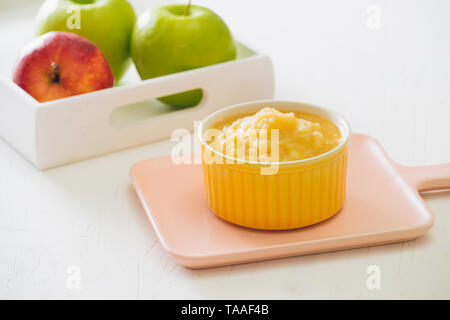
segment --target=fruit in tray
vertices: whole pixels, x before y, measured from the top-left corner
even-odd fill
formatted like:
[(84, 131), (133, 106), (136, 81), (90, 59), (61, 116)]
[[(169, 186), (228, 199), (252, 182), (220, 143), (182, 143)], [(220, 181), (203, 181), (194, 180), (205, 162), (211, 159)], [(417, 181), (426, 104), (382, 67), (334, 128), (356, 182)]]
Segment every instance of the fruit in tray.
[[(236, 58), (236, 46), (230, 31), (222, 19), (212, 11), (203, 7), (187, 4), (174, 4), (151, 9), (140, 16), (132, 33), (131, 48), (131, 54), (137, 70), (142, 79), (147, 79), (228, 61)], [(160, 98), (160, 100), (174, 107), (188, 107), (198, 104), (202, 98), (202, 93), (201, 89), (197, 89)]]
[(118, 82), (128, 68), (131, 62), (130, 55), (130, 42), (131, 34), (136, 18), (133, 7), (125, 0), (46, 0), (40, 8), (37, 17), (37, 34), (41, 35), (47, 32), (54, 31), (64, 31), (78, 34), (86, 38), (99, 47), (106, 57), (113, 71), (116, 82)]
[[(38, 101), (43, 102), (110, 87), (119, 81), (131, 62), (132, 57), (140, 77), (144, 80), (228, 61), (236, 58), (236, 46), (230, 31), (222, 19), (212, 11), (206, 8), (189, 4), (178, 4), (162, 6), (148, 11), (141, 15), (136, 23), (136, 16), (130, 4), (125, 0), (46, 0), (39, 10), (37, 17), (37, 33), (42, 36), (30, 43), (22, 52), (15, 67), (13, 80)], [(190, 107), (198, 104), (203, 96), (200, 88), (159, 98), (158, 99), (176, 108)]]
[(102, 89), (112, 87), (114, 83), (114, 77), (110, 66), (104, 55), (97, 46), (88, 40), (76, 34), (64, 32), (50, 32), (29, 43), (22, 51), (13, 70), (13, 81), (32, 96), (39, 102), (44, 102)]

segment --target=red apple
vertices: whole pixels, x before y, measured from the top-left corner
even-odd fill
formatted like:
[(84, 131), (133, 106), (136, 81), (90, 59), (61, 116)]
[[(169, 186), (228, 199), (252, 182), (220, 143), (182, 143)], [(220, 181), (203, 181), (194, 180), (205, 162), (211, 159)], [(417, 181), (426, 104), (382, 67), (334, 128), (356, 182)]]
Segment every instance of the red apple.
[(114, 82), (112, 70), (103, 53), (90, 41), (76, 34), (64, 32), (49, 32), (35, 39), (26, 46), (20, 54), (13, 72), (13, 81), (32, 96), (39, 102), (44, 102), (107, 88), (112, 87)]

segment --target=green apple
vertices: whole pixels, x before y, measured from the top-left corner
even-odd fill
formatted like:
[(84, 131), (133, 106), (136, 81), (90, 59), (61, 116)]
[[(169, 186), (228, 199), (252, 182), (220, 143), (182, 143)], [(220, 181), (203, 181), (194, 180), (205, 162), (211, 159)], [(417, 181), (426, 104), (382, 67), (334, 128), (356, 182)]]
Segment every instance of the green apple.
[(38, 12), (37, 19), (37, 33), (40, 35), (52, 31), (64, 31), (78, 34), (88, 39), (98, 46), (105, 56), (112, 69), (116, 82), (118, 82), (128, 68), (131, 62), (130, 55), (130, 42), (132, 30), (136, 20), (136, 16), (132, 7), (126, 0), (48, 0), (43, 3)]
[[(144, 13), (139, 17), (132, 33), (131, 48), (131, 54), (137, 70), (142, 79), (147, 79), (201, 67), (228, 61), (236, 58), (236, 46), (230, 31), (222, 19), (210, 9), (194, 5), (190, 6), (183, 4), (173, 4), (152, 9)], [(200, 89), (193, 90), (160, 98), (160, 100), (174, 107), (188, 107), (198, 104), (202, 98), (202, 93)]]

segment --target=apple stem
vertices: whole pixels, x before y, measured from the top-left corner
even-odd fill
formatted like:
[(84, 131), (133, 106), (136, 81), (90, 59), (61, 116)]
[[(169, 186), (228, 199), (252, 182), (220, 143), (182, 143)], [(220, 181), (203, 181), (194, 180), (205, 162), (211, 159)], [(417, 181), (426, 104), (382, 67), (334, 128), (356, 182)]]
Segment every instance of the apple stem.
[(50, 80), (55, 83), (59, 83), (60, 79), (59, 69), (59, 65), (57, 63), (53, 62), (52, 61), (51, 66)]
[(184, 15), (185, 17), (188, 13), (189, 9), (191, 5), (191, 0), (189, 0), (185, 8)]

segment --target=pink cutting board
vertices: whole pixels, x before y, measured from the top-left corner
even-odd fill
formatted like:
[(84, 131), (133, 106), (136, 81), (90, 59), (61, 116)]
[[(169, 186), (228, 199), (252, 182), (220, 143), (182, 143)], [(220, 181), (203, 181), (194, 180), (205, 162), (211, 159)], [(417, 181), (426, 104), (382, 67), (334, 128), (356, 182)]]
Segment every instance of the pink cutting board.
[(249, 229), (232, 224), (217, 217), (206, 205), (201, 164), (173, 164), (170, 157), (154, 158), (137, 163), (130, 170), (131, 179), (142, 204), (161, 242), (171, 257), (184, 266), (191, 268), (203, 268), (315, 253), (403, 241), (416, 238), (432, 227), (435, 218), (419, 195), (418, 190), (446, 188), (450, 186), (450, 164), (419, 167), (407, 167), (396, 164), (388, 158), (379, 144), (371, 137), (360, 134), (353, 134), (349, 147), (347, 194), (346, 201), (342, 210), (330, 219), (312, 226), (288, 231), (265, 231)]

